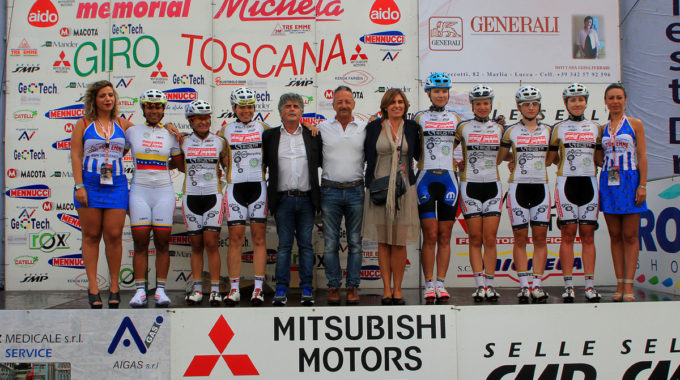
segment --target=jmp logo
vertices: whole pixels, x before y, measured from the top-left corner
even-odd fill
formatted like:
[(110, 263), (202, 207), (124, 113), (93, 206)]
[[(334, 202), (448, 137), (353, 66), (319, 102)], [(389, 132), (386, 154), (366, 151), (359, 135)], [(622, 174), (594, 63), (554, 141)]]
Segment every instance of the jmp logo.
[[(122, 339), (122, 345), (128, 348), (133, 341), (141, 354), (145, 354), (148, 350), (153, 342), (164, 320), (162, 316), (157, 316), (154, 322), (146, 336), (143, 340), (137, 330), (134, 324), (128, 316), (124, 317), (109, 346), (107, 352), (113, 355)], [(123, 337), (127, 330), (132, 340), (131, 342), (130, 338), (123, 338)]]

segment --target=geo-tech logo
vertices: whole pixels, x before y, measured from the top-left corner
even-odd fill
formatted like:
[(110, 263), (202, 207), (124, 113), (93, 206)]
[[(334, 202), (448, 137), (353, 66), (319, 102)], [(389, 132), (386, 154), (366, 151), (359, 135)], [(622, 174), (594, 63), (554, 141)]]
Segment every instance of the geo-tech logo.
[[(128, 316), (124, 317), (109, 346), (107, 352), (112, 355), (116, 350), (121, 340), (124, 347), (130, 347), (131, 343), (134, 342), (137, 349), (141, 354), (146, 354), (154, 340), (164, 320), (162, 316), (157, 316), (154, 321), (145, 338), (142, 339), (137, 330), (134, 324)], [(129, 334), (130, 338), (123, 339), (123, 337), (126, 332)]]

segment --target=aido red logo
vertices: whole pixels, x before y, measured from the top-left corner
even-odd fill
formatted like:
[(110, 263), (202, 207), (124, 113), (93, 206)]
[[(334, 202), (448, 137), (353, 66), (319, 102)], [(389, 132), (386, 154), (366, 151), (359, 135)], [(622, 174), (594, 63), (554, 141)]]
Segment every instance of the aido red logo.
[(209, 376), (217, 363), (221, 356), (225, 361), (233, 376), (244, 376), (259, 375), (259, 373), (250, 359), (248, 355), (243, 354), (227, 355), (222, 354), (233, 337), (234, 337), (234, 332), (221, 314), (219, 318), (216, 322), (208, 335), (219, 352), (219, 355), (195, 355), (184, 374), (184, 377), (190, 377)]
[(38, 27), (50, 27), (56, 24), (59, 20), (59, 16), (56, 8), (50, 0), (37, 0), (31, 8), (28, 14), (28, 23), (33, 26)]
[(383, 25), (390, 25), (395, 23), (399, 21), (401, 17), (400, 11), (397, 5), (394, 0), (376, 0), (373, 5), (368, 16), (373, 23)]

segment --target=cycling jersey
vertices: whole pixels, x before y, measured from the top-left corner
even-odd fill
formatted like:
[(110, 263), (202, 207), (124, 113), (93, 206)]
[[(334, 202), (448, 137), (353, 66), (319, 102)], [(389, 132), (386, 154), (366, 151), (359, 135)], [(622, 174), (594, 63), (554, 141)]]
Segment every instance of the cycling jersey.
[(109, 140), (109, 146), (107, 150), (106, 145), (106, 138), (97, 131), (94, 121), (85, 130), (83, 134), (83, 170), (91, 173), (100, 174), (101, 166), (106, 160), (108, 154), (108, 163), (112, 165), (112, 172), (113, 176), (124, 175), (122, 160), (126, 145), (125, 134), (122, 128), (115, 122), (113, 122), (113, 133)]
[(531, 183), (510, 183), (507, 198), (507, 208), (513, 230), (528, 228), (529, 224), (533, 226), (550, 226), (551, 202), (548, 186), (547, 184)]
[(186, 170), (186, 174), (183, 189), (184, 195), (203, 195), (222, 194), (222, 185), (219, 176), (219, 167), (221, 159), (228, 154), (228, 149), (226, 141), (222, 137), (209, 133), (205, 139), (201, 139), (194, 133), (186, 135), (181, 145), (181, 150), (184, 156)]
[(508, 183), (541, 183), (546, 184), (548, 181), (546, 167), (545, 163), (549, 145), (551, 129), (548, 125), (539, 122), (534, 131), (530, 132), (528, 127), (521, 121), (508, 127), (505, 132), (500, 145), (511, 149), (515, 165), (510, 174)]
[(592, 177), (596, 176), (597, 172), (594, 160), (595, 149), (601, 149), (601, 130), (599, 126), (593, 122), (585, 119), (579, 121), (568, 119), (555, 124), (551, 133), (550, 150), (559, 150), (560, 160), (557, 173), (558, 177), (563, 176), (567, 177), (578, 176)]
[(156, 127), (145, 125), (136, 125), (129, 128), (125, 131), (128, 144), (130, 146), (134, 162), (135, 171), (132, 181), (132, 186), (141, 186), (149, 188), (159, 188), (167, 185), (171, 185), (171, 180), (167, 167), (167, 163), (169, 156), (176, 157), (181, 155), (179, 145), (174, 136), (160, 124)]
[(490, 120), (484, 122), (476, 119), (470, 119), (462, 122), (458, 125), (455, 138), (458, 143), (462, 144), (464, 164), (464, 169), (461, 174), (461, 182), (465, 181), (470, 182), (495, 182), (500, 180), (498, 173), (496, 162), (497, 157), (503, 132), (503, 128), (495, 122)]
[(228, 183), (259, 182), (265, 180), (264, 167), (262, 164), (262, 134), (264, 130), (269, 129), (269, 126), (264, 123), (257, 121), (252, 121), (245, 123), (239, 121), (235, 121), (225, 126), (220, 130), (219, 135), (227, 140), (230, 152), (229, 163), (226, 175)]
[(418, 159), (419, 169), (438, 169), (453, 170), (452, 158), (456, 127), (461, 121), (460, 117), (455, 113), (450, 111), (439, 112), (431, 110), (427, 110), (417, 113), (414, 119), (420, 126), (422, 131), (423, 154), (422, 159)]

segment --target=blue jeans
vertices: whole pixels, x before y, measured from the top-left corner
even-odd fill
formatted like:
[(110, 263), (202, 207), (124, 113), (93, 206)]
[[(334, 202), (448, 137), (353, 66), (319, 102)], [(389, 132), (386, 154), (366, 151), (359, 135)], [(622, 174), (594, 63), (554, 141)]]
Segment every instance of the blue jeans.
[(309, 197), (290, 197), (284, 194), (280, 199), (277, 207), (275, 217), (278, 239), (278, 249), (275, 273), (277, 285), (288, 288), (290, 281), (290, 260), (294, 236), (297, 240), (299, 259), (299, 274), (301, 287), (312, 287), (314, 256), (312, 245), (312, 235), (314, 224), (314, 207)]
[(323, 215), (324, 261), (326, 276), (328, 280), (328, 287), (341, 287), (342, 273), (339, 257), (339, 239), (342, 217), (344, 216), (347, 235), (348, 249), (346, 286), (358, 287), (360, 282), (360, 273), (363, 255), (361, 231), (363, 216), (364, 186), (357, 186), (352, 188), (338, 189), (325, 187), (321, 187), (321, 206)]

